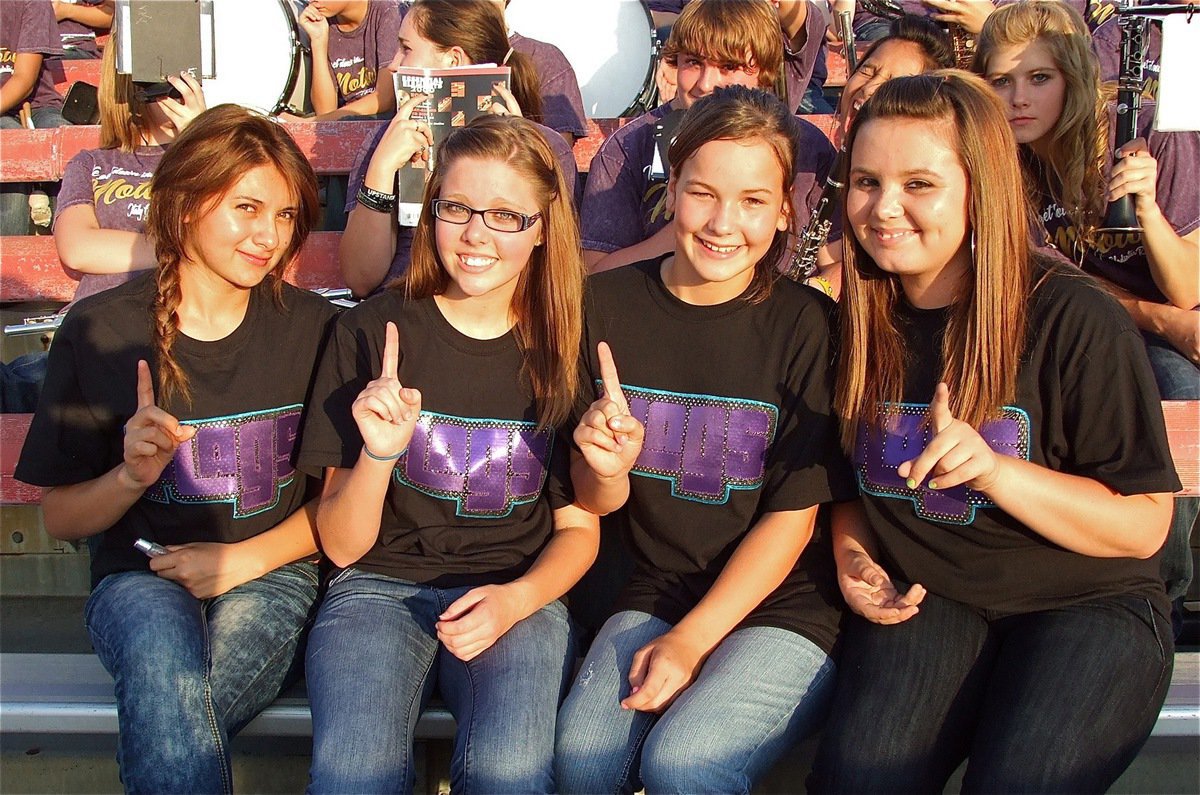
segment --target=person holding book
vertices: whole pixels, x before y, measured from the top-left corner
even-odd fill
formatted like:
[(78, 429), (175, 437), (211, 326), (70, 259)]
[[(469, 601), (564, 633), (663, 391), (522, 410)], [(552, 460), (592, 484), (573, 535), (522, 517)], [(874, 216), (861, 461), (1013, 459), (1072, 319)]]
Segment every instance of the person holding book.
[[(413, 226), (400, 226), (397, 208), (398, 171), (415, 159), (426, 161), (434, 139), (428, 126), (410, 119), (410, 114), (423, 97), (417, 96), (400, 105), (395, 118), (361, 149), (349, 179), (346, 232), (341, 237), (338, 259), (343, 279), (356, 296), (369, 296), (403, 274), (408, 264), (413, 240)], [(537, 77), (530, 59), (511, 48), (500, 10), (494, 3), (471, 0), (416, 0), (406, 15), (400, 29), (400, 46), (394, 66), (439, 69), (494, 63), (511, 68), (511, 90), (500, 86), (489, 112), (521, 115), (536, 121), (542, 116)], [(571, 146), (558, 134), (547, 138), (557, 161), (574, 193), (576, 168)]]
[(100, 115), (100, 148), (82, 150), (70, 160), (65, 168), (58, 197), (54, 227), (55, 245), (63, 267), (82, 274), (73, 301), (129, 281), (140, 272), (158, 266), (153, 242), (144, 232), (151, 199), (150, 190), (151, 179), (167, 147), (206, 106), (200, 83), (186, 73), (166, 78), (182, 97), (179, 101), (166, 95), (152, 100), (143, 99), (136, 90), (130, 75), (116, 73), (117, 46), (108, 46), (102, 58), (98, 100)]
[(79, 302), (66, 317), (50, 351), (49, 374), (15, 473), (20, 480), (45, 487), (42, 502), (46, 532), (62, 540), (99, 539), (91, 559), (92, 591), (83, 613), (92, 645), (115, 684), (119, 729), (117, 754), (122, 783), (129, 792), (227, 793), (232, 790), (230, 738), (274, 700), (296, 673), (302, 639), (318, 593), (314, 485), (294, 468), (292, 456), (318, 360), (335, 309), (323, 298), (283, 283), (283, 271), (304, 242), (319, 210), (315, 175), (301, 150), (279, 124), (237, 106), (224, 104), (197, 117), (164, 155), (154, 176), (154, 199), (147, 222), (158, 263), (156, 271)]
[(306, 423), (299, 465), (312, 473), (329, 472), (317, 522), (323, 550), (337, 567), (309, 638), (306, 671), (314, 732), (310, 792), (411, 792), (414, 782), (413, 734), (422, 709), (437, 691), (457, 720), (450, 787), (460, 793), (556, 792), (553, 771), (555, 713), (576, 658), (571, 621), (561, 597), (590, 567), (599, 545), (598, 518), (575, 504), (568, 471), (569, 427), (564, 425), (580, 390), (578, 370), (584, 272), (569, 185), (541, 128), (520, 117), (483, 115), (450, 134), (440, 147), (404, 280), (341, 316), (313, 391), (316, 410)]

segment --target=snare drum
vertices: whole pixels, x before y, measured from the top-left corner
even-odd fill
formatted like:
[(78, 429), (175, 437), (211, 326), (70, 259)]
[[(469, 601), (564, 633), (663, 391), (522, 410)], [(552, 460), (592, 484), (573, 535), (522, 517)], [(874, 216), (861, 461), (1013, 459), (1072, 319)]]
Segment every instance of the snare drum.
[(644, 94), (654, 86), (655, 52), (655, 35), (650, 13), (643, 0), (588, 0), (584, 2), (564, 2), (560, 0), (511, 0), (505, 12), (509, 27), (525, 36), (554, 44), (563, 52), (575, 71), (583, 99), (586, 116), (594, 118), (612, 118), (643, 112)]
[(213, 11), (215, 77), (203, 81), (206, 104), (209, 108), (224, 103), (234, 103), (270, 115), (283, 111), (301, 112), (309, 106), (308, 85), (311, 74), (311, 53), (303, 46), (297, 18), (305, 4), (291, 0), (214, 0)]

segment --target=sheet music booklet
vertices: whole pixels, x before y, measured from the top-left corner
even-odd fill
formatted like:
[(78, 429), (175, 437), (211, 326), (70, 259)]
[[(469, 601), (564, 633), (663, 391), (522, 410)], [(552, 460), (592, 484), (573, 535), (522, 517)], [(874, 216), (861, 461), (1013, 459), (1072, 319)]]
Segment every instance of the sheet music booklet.
[(485, 64), (443, 69), (399, 68), (393, 76), (398, 107), (414, 93), (429, 94), (429, 98), (414, 109), (410, 118), (428, 123), (432, 131), (434, 143), (427, 161), (407, 164), (398, 171), (398, 225), (415, 227), (421, 214), (425, 185), (435, 164), (438, 147), (454, 129), (463, 126), (476, 117), (489, 112), (492, 102), (500, 98), (493, 85), (499, 83), (507, 87), (511, 84), (510, 67)]

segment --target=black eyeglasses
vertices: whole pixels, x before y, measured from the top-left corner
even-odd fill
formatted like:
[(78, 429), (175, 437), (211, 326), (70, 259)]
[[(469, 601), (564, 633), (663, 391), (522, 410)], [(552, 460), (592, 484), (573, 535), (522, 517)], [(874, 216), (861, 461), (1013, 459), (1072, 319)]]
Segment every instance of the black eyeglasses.
[(480, 215), (487, 227), (495, 231), (514, 233), (523, 231), (531, 227), (541, 216), (540, 212), (533, 215), (526, 215), (512, 210), (494, 209), (478, 210), (457, 202), (439, 199), (431, 202), (433, 213), (438, 220), (458, 225), (466, 225), (474, 215)]

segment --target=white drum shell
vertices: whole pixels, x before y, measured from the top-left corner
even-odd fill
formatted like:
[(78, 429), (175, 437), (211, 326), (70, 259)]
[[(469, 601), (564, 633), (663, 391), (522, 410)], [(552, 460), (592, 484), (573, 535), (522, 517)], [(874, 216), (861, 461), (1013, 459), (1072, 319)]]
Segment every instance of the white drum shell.
[(554, 44), (563, 52), (575, 71), (583, 99), (586, 116), (594, 118), (611, 118), (623, 115), (635, 102), (653, 77), (654, 33), (648, 7), (640, 0), (512, 0), (506, 11), (506, 20), (510, 28), (527, 37)]
[(297, 16), (305, 4), (294, 0), (213, 0), (215, 64), (215, 77), (203, 81), (206, 103), (210, 108), (223, 103), (235, 103), (266, 114), (274, 113), (283, 105), (291, 103), (299, 110), (307, 101), (305, 71), (301, 58), (307, 55), (301, 46)]

